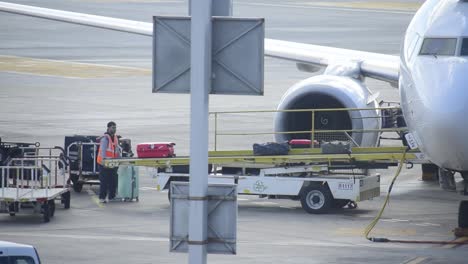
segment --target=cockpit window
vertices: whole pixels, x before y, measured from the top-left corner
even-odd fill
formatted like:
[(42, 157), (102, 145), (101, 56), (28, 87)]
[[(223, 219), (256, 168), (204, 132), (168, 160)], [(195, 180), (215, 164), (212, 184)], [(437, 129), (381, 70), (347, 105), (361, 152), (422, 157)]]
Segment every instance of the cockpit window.
[(421, 48), (420, 55), (426, 55), (453, 56), (455, 55), (457, 40), (456, 38), (425, 38)]
[(464, 38), (462, 43), (461, 52), (461, 56), (468, 56), (468, 38)]

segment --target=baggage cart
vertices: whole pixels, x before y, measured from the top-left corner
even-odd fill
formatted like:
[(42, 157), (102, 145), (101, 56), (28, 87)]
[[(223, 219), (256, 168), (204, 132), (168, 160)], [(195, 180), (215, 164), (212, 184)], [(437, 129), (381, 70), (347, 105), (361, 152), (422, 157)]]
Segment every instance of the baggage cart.
[(59, 199), (66, 209), (70, 208), (70, 201), (71, 199), (70, 192), (67, 186), (66, 165), (62, 157), (47, 157), (35, 156), (37, 157), (19, 158), (12, 158), (6, 166), (0, 166), (0, 213), (7, 213), (12, 217), (24, 210), (42, 214), (44, 222), (49, 222), (55, 213), (55, 201)]
[[(91, 135), (89, 136), (81, 135), (65, 136), (65, 147), (67, 156), (70, 158), (70, 179), (73, 184), (73, 188), (75, 192), (81, 192), (84, 184), (93, 185), (100, 185), (99, 176), (99, 164), (97, 163), (97, 159), (99, 147), (99, 138), (101, 137)], [(131, 139), (121, 139), (119, 135), (119, 147), (123, 157), (132, 157), (133, 155), (131, 148)]]
[(67, 156), (70, 158), (70, 179), (73, 184), (73, 188), (75, 192), (81, 192), (84, 184), (95, 185), (99, 185), (99, 171), (97, 162), (96, 162), (99, 145), (97, 141), (98, 136), (92, 136), (74, 135), (74, 136), (65, 136), (65, 147)]

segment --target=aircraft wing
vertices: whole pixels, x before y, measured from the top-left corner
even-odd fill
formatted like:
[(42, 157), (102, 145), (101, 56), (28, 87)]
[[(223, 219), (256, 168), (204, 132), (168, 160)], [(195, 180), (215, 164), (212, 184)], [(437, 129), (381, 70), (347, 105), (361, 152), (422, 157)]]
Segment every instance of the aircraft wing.
[[(265, 39), (265, 55), (268, 56), (293, 61), (307, 65), (321, 66), (325, 67), (329, 65), (338, 64), (345, 62), (354, 62), (360, 64), (360, 74), (369, 77), (389, 82), (393, 85), (398, 84), (399, 70), (399, 60), (398, 56), (387, 55), (346, 49), (334, 48), (279, 40), (269, 39)], [(95, 27), (119, 31), (148, 36), (152, 36), (153, 30), (153, 24), (149, 23), (108, 17), (85, 14), (31, 6), (0, 2), (0, 11), (24, 15)]]

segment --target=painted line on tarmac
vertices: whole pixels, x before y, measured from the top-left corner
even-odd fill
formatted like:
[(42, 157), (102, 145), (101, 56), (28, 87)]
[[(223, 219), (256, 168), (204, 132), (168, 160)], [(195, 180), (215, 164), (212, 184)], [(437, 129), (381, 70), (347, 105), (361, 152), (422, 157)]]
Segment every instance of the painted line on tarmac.
[(419, 264), (427, 260), (427, 258), (423, 257), (416, 257), (402, 263), (403, 264)]
[(152, 69), (111, 65), (85, 63), (72, 61), (40, 59), (24, 57), (0, 55), (0, 72), (4, 72), (42, 76), (60, 77), (65, 78), (78, 79), (101, 78), (111, 78), (143, 76), (151, 76)]
[(17, 236), (36, 237), (59, 238), (79, 239), (100, 240), (113, 240), (136, 241), (141, 241), (164, 242), (168, 242), (170, 238), (164, 237), (152, 237), (130, 236), (113, 236), (101, 235), (103, 236), (95, 235), (85, 235), (65, 234), (61, 234), (39, 233), (25, 233), (21, 232), (9, 233), (3, 233), (2, 231), (1, 235), (6, 236)]
[[(394, 235), (403, 236), (413, 236), (417, 235), (417, 233), (416, 229), (410, 228), (384, 228), (380, 227), (372, 231), (372, 235), (375, 236), (390, 236)], [(342, 227), (344, 228), (339, 228), (334, 231), (334, 234), (338, 235), (351, 236), (358, 236), (364, 234), (365, 229), (363, 228), (346, 228)]]
[(418, 224), (414, 224), (414, 225), (426, 227), (433, 226), (438, 227), (442, 226), (440, 224), (428, 223), (420, 223)]
[[(88, 235), (66, 234), (63, 233), (59, 234), (51, 234), (50, 231), (46, 233), (22, 232), (0, 232), (1, 237), (9, 236), (14, 237), (29, 237), (52, 238), (71, 239), (75, 240), (78, 239), (97, 240), (120, 241), (131, 241), (156, 242), (169, 243), (169, 237), (153, 236), (155, 237), (137, 236), (123, 236), (101, 235)], [(237, 244), (254, 245), (283, 246), (287, 247), (296, 246), (334, 247), (359, 248), (364, 246), (371, 248), (379, 248), (384, 247), (389, 249), (390, 245), (374, 244), (363, 244), (361, 243), (357, 244), (338, 242), (317, 241), (309, 240), (293, 240), (271, 241), (266, 241), (261, 239), (259, 240), (238, 240)], [(407, 245), (399, 245), (395, 244), (390, 247), (397, 248), (407, 248)]]
[(397, 14), (410, 15), (414, 15), (415, 11), (405, 11), (383, 10), (372, 9), (356, 8), (333, 7), (320, 6), (318, 4), (317, 6), (311, 5), (295, 5), (279, 4), (257, 3), (239, 3), (245, 5), (257, 6), (276, 7), (307, 9), (326, 10), (333, 11), (356, 12), (374, 13)]
[(400, 222), (408, 222), (411, 220), (401, 219), (383, 219), (380, 221), (385, 222), (389, 222), (393, 223)]
[(94, 191), (90, 189), (88, 189), (87, 192), (90, 196), (91, 200), (96, 203), (98, 207), (102, 208), (106, 207), (101, 203), (99, 202), (99, 198), (98, 197)]
[(140, 187), (139, 190), (143, 191), (158, 190), (158, 188), (154, 187)]

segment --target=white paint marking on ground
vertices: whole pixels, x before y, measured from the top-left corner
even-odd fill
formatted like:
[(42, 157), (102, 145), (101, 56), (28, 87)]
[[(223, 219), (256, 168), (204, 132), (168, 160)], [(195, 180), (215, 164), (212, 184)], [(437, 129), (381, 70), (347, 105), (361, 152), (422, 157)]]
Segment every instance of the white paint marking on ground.
[(277, 206), (278, 204), (279, 203), (271, 202), (252, 202), (252, 204), (259, 205), (265, 206), (264, 205), (270, 206), (272, 205)]
[(381, 221), (388, 222), (408, 222), (411, 220), (399, 219), (384, 219)]
[(331, 7), (316, 6), (304, 5), (294, 5), (278, 4), (256, 3), (239, 3), (239, 4), (255, 6), (279, 7), (290, 8), (306, 9), (327, 10), (335, 11), (354, 12), (378, 13), (394, 14), (413, 15), (416, 12), (402, 11), (387, 10), (365, 9), (353, 8)]
[(407, 261), (403, 262), (403, 264), (417, 264), (421, 263), (427, 259), (428, 258), (422, 257), (415, 257), (417, 258), (413, 258)]
[(86, 235), (64, 234), (37, 233), (32, 232), (26, 233), (21, 232), (7, 233), (2, 233), (1, 234), (7, 236), (16, 236), (37, 237), (60, 238), (80, 239), (99, 240), (112, 240), (135, 241), (143, 241), (164, 242), (168, 242), (170, 238), (158, 237), (153, 237), (131, 236), (119, 236), (97, 235)]
[(139, 189), (143, 191), (155, 190), (159, 190), (155, 187), (140, 187)]
[(427, 226), (425, 227), (434, 226), (438, 226), (436, 227), (441, 226), (440, 224), (428, 223), (419, 223), (414, 225), (423, 226)]

